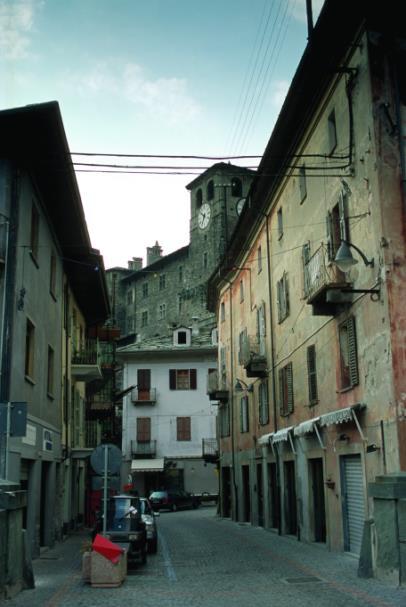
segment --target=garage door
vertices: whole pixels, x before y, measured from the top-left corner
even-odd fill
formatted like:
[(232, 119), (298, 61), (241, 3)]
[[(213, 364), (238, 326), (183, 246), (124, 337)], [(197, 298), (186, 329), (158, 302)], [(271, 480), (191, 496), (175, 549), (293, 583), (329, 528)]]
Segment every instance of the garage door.
[(364, 487), (361, 456), (357, 455), (353, 456), (342, 456), (341, 461), (342, 487), (343, 509), (344, 537), (344, 549), (349, 552), (359, 555), (361, 548), (363, 529), (365, 516)]

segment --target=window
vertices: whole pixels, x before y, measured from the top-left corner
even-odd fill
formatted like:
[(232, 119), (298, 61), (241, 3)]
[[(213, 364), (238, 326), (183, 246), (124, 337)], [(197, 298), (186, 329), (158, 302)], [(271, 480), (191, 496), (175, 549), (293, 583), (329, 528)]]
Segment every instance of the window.
[(307, 195), (306, 173), (304, 164), (299, 169), (299, 200), (301, 204), (305, 199)]
[(183, 301), (181, 296), (178, 296), (178, 314), (181, 315), (183, 311)]
[(244, 330), (239, 333), (239, 342), (238, 361), (240, 365), (242, 365), (244, 360), (244, 356), (246, 348), (247, 338), (247, 329), (245, 328)]
[(223, 403), (219, 409), (219, 413), (220, 421), (219, 419), (220, 435), (222, 437), (226, 437), (230, 436), (230, 409), (228, 401), (227, 403)]
[(206, 192), (207, 201), (208, 200), (212, 200), (214, 197), (214, 184), (213, 180), (210, 180), (207, 185)]
[(185, 345), (187, 342), (187, 332), (185, 331), (179, 331), (177, 335), (177, 343), (180, 345)]
[(200, 187), (196, 192), (196, 207), (198, 210), (202, 204), (202, 191)]
[(133, 290), (131, 289), (129, 289), (127, 293), (127, 304), (129, 305), (133, 303)]
[(138, 396), (139, 400), (149, 400), (150, 396), (151, 386), (151, 369), (137, 369), (137, 384)]
[(55, 298), (56, 290), (56, 257), (54, 252), (51, 253), (50, 262), (50, 292)]
[(266, 425), (269, 421), (269, 413), (268, 390), (268, 379), (259, 384), (258, 398), (259, 400), (259, 423), (262, 425)]
[(289, 294), (288, 279), (286, 271), (282, 277), (277, 283), (277, 298), (278, 318), (278, 322), (281, 323), (288, 316), (290, 311), (289, 302)]
[(137, 441), (139, 443), (149, 443), (151, 440), (151, 418), (147, 417), (138, 417), (136, 421)]
[(240, 303), (244, 301), (244, 285), (243, 280), (240, 280)]
[(220, 385), (225, 386), (226, 380), (226, 350), (224, 346), (223, 346), (221, 347), (220, 348), (219, 354), (220, 362)]
[(327, 251), (329, 261), (334, 260), (335, 257), (342, 240), (349, 240), (350, 236), (349, 233), (348, 210), (348, 204), (347, 195), (342, 192), (341, 191), (338, 202), (327, 216)]
[(206, 269), (207, 269), (208, 265), (208, 254), (209, 253), (205, 252), (203, 254), (203, 268)]
[(164, 290), (166, 287), (166, 276), (165, 274), (161, 274), (159, 277), (159, 288), (160, 290)]
[(279, 208), (277, 212), (278, 233), (278, 239), (280, 240), (283, 236), (283, 221), (282, 208)]
[(347, 320), (339, 325), (339, 338), (340, 356), (341, 378), (341, 389), (347, 389), (351, 388), (359, 383), (356, 335), (355, 318), (350, 316)]
[(196, 369), (169, 369), (169, 386), (171, 390), (197, 390), (197, 376)]
[(308, 380), (309, 402), (310, 405), (315, 405), (318, 401), (317, 383), (316, 360), (316, 352), (315, 347), (316, 346), (312, 345), (307, 348), (307, 360)]
[(54, 387), (54, 351), (52, 347), (48, 345), (48, 357), (47, 380), (47, 391), (48, 395), (53, 395)]
[(293, 372), (292, 363), (288, 363), (286, 366), (279, 370), (279, 397), (280, 413), (282, 416), (286, 416), (292, 413), (294, 408), (293, 381)]
[(266, 344), (265, 340), (266, 334), (266, 323), (265, 308), (265, 304), (263, 301), (257, 308), (257, 339), (259, 346), (259, 354), (265, 357), (266, 353)]
[(26, 327), (26, 339), (25, 362), (25, 376), (34, 379), (34, 358), (35, 336), (35, 328), (32, 322), (27, 318)]
[(166, 315), (166, 304), (164, 303), (160, 304), (159, 303), (158, 314), (158, 319), (161, 320), (165, 319)]
[(141, 312), (141, 325), (142, 327), (146, 327), (148, 324), (148, 311), (146, 310)]
[(225, 321), (225, 303), (223, 302), (221, 302), (220, 309), (220, 321), (223, 322)]
[(38, 263), (38, 256), (39, 234), (39, 214), (34, 202), (32, 204), (31, 221), (30, 244), (30, 251), (32, 256), (34, 260)]
[(142, 285), (142, 296), (144, 299), (148, 298), (149, 292), (149, 287), (148, 282), (144, 282)]
[(249, 404), (248, 395), (243, 395), (240, 400), (240, 433), (244, 433), (249, 431)]
[(218, 330), (217, 328), (213, 328), (211, 332), (211, 341), (212, 345), (218, 345)]
[(311, 288), (312, 284), (318, 278), (314, 274), (310, 272), (309, 263), (311, 257), (310, 248), (310, 242), (306, 242), (302, 247), (302, 254), (303, 276), (303, 288), (304, 296), (307, 297), (310, 293)]
[(191, 441), (191, 417), (176, 417), (177, 433), (177, 441)]
[(241, 197), (242, 195), (242, 183), (240, 179), (238, 178), (232, 178), (231, 181), (231, 195), (234, 197)]
[(332, 154), (335, 149), (337, 145), (337, 134), (336, 123), (335, 110), (333, 109), (328, 118), (328, 154)]
[(258, 272), (259, 274), (262, 270), (262, 248), (263, 247), (259, 246), (257, 252), (257, 264)]
[(183, 281), (183, 266), (179, 266), (178, 271), (178, 277), (179, 283), (182, 283)]
[(128, 316), (127, 321), (127, 333), (133, 333), (135, 330), (135, 320), (134, 316)]

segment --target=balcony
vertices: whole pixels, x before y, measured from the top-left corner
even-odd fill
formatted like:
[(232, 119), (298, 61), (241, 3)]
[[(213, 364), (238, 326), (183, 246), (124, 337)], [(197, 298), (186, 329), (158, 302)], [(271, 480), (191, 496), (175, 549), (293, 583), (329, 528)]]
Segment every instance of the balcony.
[(207, 393), (209, 397), (210, 401), (219, 401), (224, 402), (228, 401), (229, 396), (229, 392), (226, 386), (225, 378), (225, 374), (220, 375), (217, 370), (207, 374)]
[(304, 265), (304, 293), (307, 303), (313, 306), (313, 315), (334, 315), (338, 306), (349, 302), (348, 297), (340, 291), (350, 287), (351, 283), (347, 282), (344, 273), (339, 270), (336, 265), (329, 262), (326, 245), (321, 245)]
[(217, 438), (208, 438), (206, 439), (202, 439), (202, 454), (204, 462), (213, 463), (217, 463), (219, 459), (219, 446)]
[(265, 343), (259, 341), (257, 336), (245, 336), (241, 344), (240, 357), (240, 361), (246, 372), (247, 377), (252, 378), (263, 378), (268, 376), (267, 360), (264, 349), (265, 347)]
[(100, 366), (99, 345), (97, 339), (87, 339), (84, 344), (80, 349), (74, 349), (72, 354), (71, 363), (71, 372), (73, 377), (78, 381), (89, 382), (102, 377), (102, 374)]
[(136, 405), (152, 405), (156, 404), (156, 388), (143, 389), (133, 388), (131, 392), (131, 401)]
[(145, 441), (131, 440), (131, 452), (133, 458), (151, 458), (155, 457), (156, 453), (156, 440)]

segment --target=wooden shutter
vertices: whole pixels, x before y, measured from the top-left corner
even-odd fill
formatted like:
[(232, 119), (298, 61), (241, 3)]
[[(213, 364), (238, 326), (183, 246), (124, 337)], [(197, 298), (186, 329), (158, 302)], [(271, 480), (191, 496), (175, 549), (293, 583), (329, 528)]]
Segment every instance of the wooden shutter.
[(196, 369), (191, 369), (189, 370), (190, 374), (190, 389), (192, 390), (196, 390), (197, 388), (197, 374)]
[(290, 312), (289, 292), (289, 288), (288, 277), (286, 273), (284, 275), (284, 288), (285, 306), (285, 310), (284, 317), (288, 316)]
[(347, 209), (347, 198), (341, 191), (339, 198), (338, 204), (339, 212), (340, 236), (342, 240), (348, 240), (347, 218), (348, 214)]
[(170, 390), (176, 390), (176, 370), (172, 369), (170, 369), (169, 372), (169, 386)]
[(333, 230), (333, 220), (332, 213), (328, 212), (326, 219), (327, 242), (327, 256), (329, 261), (332, 261), (334, 258), (333, 235), (334, 231)]
[(316, 361), (316, 352), (315, 347), (316, 346), (312, 345), (307, 348), (307, 360), (308, 376), (308, 380), (309, 400), (310, 404), (314, 404), (317, 400), (317, 384)]
[(150, 442), (151, 438), (151, 418), (145, 417), (137, 417), (137, 442)]
[(294, 408), (294, 404), (293, 383), (293, 367), (291, 362), (285, 367), (286, 371), (286, 375), (287, 395), (287, 413), (289, 414), (293, 412)]
[(281, 303), (281, 293), (282, 283), (282, 279), (277, 282), (277, 304), (278, 316), (278, 320), (279, 324), (282, 320)]
[(348, 350), (349, 371), (350, 377), (351, 386), (358, 385), (359, 381), (357, 350), (356, 332), (355, 323), (355, 317), (350, 317), (347, 321)]
[(149, 369), (138, 369), (137, 372), (137, 380), (138, 390), (141, 391), (145, 391), (150, 390), (151, 384), (151, 370)]
[(259, 414), (260, 422), (263, 426), (269, 422), (269, 415), (268, 392), (268, 383), (269, 382), (265, 381), (260, 384), (259, 389), (259, 401), (260, 409)]
[(285, 399), (284, 380), (284, 369), (279, 369), (278, 373), (279, 387), (279, 405), (280, 413), (281, 415), (285, 415), (284, 399)]
[(307, 265), (310, 259), (310, 244), (309, 242), (302, 245), (302, 254), (303, 276), (304, 294), (306, 297), (309, 293), (311, 284), (309, 270), (308, 265)]
[(177, 441), (191, 441), (191, 417), (177, 417)]

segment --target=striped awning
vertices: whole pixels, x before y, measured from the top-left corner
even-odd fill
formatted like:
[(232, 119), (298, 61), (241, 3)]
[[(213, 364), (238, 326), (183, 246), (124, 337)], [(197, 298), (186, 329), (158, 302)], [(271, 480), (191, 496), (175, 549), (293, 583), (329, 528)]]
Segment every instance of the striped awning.
[(277, 432), (273, 434), (272, 441), (273, 444), (280, 442), (287, 441), (289, 437), (289, 433), (293, 428), (293, 426), (290, 426), (290, 427), (282, 429)]
[(300, 437), (313, 432), (315, 431), (315, 424), (320, 420), (319, 416), (303, 422), (294, 428), (294, 435)]
[(354, 419), (353, 412), (362, 409), (365, 405), (361, 403), (356, 404), (351, 406), (343, 409), (339, 409), (330, 413), (325, 414), (320, 416), (319, 422), (320, 426), (327, 426), (344, 423), (350, 421)]
[(269, 433), (259, 437), (257, 441), (257, 444), (262, 445), (269, 445), (272, 437), (274, 436), (274, 433)]
[(153, 459), (138, 459), (132, 460), (131, 465), (131, 472), (158, 472), (163, 471), (164, 467), (164, 458), (157, 458)]

